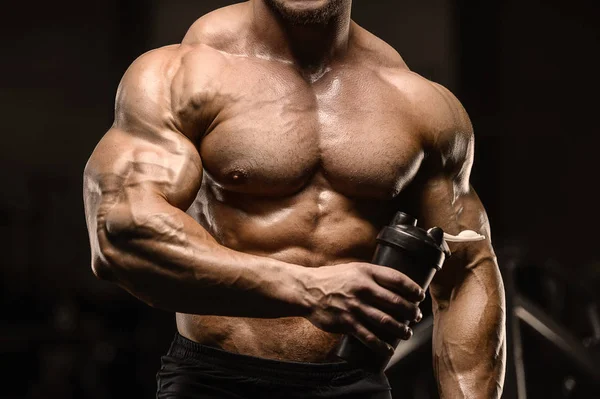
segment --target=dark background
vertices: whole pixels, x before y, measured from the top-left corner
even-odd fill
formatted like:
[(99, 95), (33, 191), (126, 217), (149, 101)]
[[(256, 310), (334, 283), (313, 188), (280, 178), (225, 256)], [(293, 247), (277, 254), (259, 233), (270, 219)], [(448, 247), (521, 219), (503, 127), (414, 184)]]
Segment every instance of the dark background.
[[(159, 356), (166, 351), (174, 330), (174, 315), (148, 308), (111, 285), (94, 279), (89, 266), (89, 249), (82, 202), (82, 173), (86, 160), (112, 120), (114, 94), (122, 73), (137, 56), (152, 48), (180, 41), (189, 25), (202, 14), (235, 1), (165, 0), (107, 0), (99, 2), (19, 2), (11, 4), (1, 27), (2, 49), (0, 104), (3, 126), (0, 148), (0, 233), (1, 257), (0, 398), (91, 398), (152, 397)], [(487, 208), (501, 265), (517, 256), (543, 270), (554, 266), (597, 290), (600, 262), (597, 252), (598, 201), (599, 87), (598, 81), (599, 11), (596, 1), (508, 0), (502, 2), (466, 0), (380, 1), (354, 0), (354, 19), (395, 47), (413, 70), (454, 90), (470, 114), (476, 130), (476, 160), (472, 181)], [(524, 291), (542, 302), (557, 291), (545, 291), (536, 272), (520, 279)], [(531, 337), (526, 361), (534, 371), (547, 362), (542, 353), (553, 352)], [(556, 317), (574, 313), (579, 301), (561, 305)], [(575, 332), (580, 337), (592, 334), (587, 326)], [(402, 375), (394, 375), (395, 384), (403, 384)], [(571, 371), (556, 371), (559, 380)]]

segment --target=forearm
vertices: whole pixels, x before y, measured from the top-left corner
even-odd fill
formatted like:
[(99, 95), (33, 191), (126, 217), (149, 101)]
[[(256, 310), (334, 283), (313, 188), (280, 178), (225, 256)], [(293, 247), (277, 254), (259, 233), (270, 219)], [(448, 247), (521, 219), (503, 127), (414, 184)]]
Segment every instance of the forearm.
[[(299, 275), (304, 271), (301, 267), (268, 258), (246, 254), (229, 249), (216, 242), (199, 224), (183, 211), (159, 201), (141, 204), (119, 204), (98, 221), (98, 260), (110, 278), (134, 295), (152, 306), (183, 313), (254, 317), (277, 317), (301, 315), (304, 310), (301, 301)], [(132, 216), (132, 206), (144, 209)]]
[(456, 285), (448, 297), (434, 299), (434, 365), (441, 398), (499, 398), (502, 392), (504, 378), (506, 353), (505, 342), (505, 302), (503, 284), (495, 260), (488, 258), (480, 261), (476, 266), (465, 269), (465, 275), (460, 284)]

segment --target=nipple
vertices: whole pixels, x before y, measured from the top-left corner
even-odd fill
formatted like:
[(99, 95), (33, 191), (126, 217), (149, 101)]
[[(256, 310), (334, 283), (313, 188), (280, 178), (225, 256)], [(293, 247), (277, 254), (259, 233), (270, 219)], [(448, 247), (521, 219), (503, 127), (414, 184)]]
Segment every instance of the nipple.
[(242, 170), (235, 170), (227, 174), (228, 177), (231, 182), (237, 184), (241, 183), (245, 181), (247, 177), (247, 174)]

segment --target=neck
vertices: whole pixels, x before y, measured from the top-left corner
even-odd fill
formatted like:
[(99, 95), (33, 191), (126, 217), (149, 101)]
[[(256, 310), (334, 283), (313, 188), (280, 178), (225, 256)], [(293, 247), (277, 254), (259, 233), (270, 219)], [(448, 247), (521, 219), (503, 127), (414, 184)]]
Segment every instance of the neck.
[(350, 30), (350, 17), (352, 0), (344, 0), (338, 12), (330, 16), (324, 21), (297, 21), (290, 17), (282, 15), (281, 11), (270, 5), (268, 0), (250, 0), (252, 8), (252, 30), (256, 38), (261, 52), (267, 52), (270, 57), (277, 58), (292, 62), (304, 70), (317, 72), (325, 68), (331, 60), (344, 54), (347, 50)]

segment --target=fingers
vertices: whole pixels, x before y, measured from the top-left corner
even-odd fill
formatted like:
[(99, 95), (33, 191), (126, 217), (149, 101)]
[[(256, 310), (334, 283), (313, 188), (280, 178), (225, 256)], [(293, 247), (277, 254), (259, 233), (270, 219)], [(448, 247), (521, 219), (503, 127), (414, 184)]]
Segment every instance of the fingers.
[(388, 314), (376, 308), (367, 306), (364, 306), (359, 309), (360, 314), (359, 317), (372, 328), (380, 339), (395, 344), (398, 339), (409, 340), (412, 336), (412, 329), (405, 323), (401, 323)]
[(353, 325), (353, 335), (358, 339), (365, 345), (374, 351), (378, 352), (384, 355), (390, 356), (393, 355), (395, 349), (389, 344), (380, 339), (372, 332), (366, 327), (359, 323), (355, 322)]
[(401, 296), (391, 291), (376, 284), (374, 284), (364, 293), (371, 298), (367, 299), (376, 307), (388, 313), (398, 320), (405, 320), (408, 322), (419, 322), (422, 318), (422, 313), (417, 303), (410, 302)]
[(421, 287), (408, 277), (402, 273), (398, 271), (388, 267), (377, 266), (370, 269), (373, 279), (380, 285), (400, 295), (410, 302), (420, 302), (425, 299), (425, 292)]

